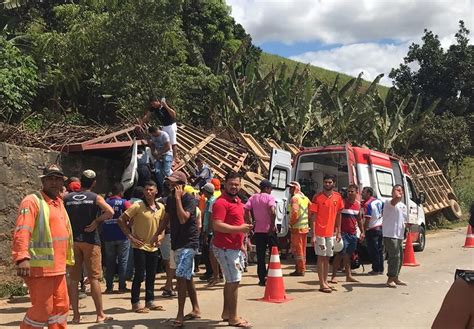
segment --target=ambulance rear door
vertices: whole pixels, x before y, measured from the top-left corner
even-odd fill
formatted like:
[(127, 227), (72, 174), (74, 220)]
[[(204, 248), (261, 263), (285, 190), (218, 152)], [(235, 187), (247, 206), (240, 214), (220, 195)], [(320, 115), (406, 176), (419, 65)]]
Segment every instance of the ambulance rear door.
[(289, 189), (287, 189), (287, 185), (292, 179), (291, 153), (287, 151), (278, 149), (272, 149), (269, 170), (269, 179), (273, 185), (272, 195), (273, 195), (276, 201), (276, 218), (277, 236), (286, 236), (288, 232), (289, 228), (288, 214), (287, 213), (289, 198)]

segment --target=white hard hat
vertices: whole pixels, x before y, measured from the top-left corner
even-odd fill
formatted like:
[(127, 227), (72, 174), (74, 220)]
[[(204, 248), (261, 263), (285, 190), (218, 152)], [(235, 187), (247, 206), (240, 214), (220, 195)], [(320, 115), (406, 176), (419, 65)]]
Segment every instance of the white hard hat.
[(334, 240), (335, 238), (334, 246), (333, 248), (334, 252), (340, 252), (342, 251), (344, 247), (344, 243), (342, 239), (342, 237), (338, 242), (335, 237)]

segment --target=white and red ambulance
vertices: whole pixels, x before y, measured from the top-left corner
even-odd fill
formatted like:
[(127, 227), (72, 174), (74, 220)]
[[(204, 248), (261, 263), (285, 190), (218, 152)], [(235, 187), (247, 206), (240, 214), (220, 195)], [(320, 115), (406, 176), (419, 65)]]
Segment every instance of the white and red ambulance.
[(391, 192), (393, 185), (398, 184), (403, 185), (405, 192), (405, 203), (408, 209), (408, 220), (414, 241), (413, 245), (416, 251), (422, 251), (425, 246), (425, 216), (422, 204), (425, 198), (425, 193), (416, 191), (408, 172), (408, 166), (398, 158), (387, 154), (362, 147), (355, 147), (348, 144), (341, 145), (306, 148), (301, 151), (292, 159), (291, 154), (286, 151), (278, 149), (272, 149), (269, 177), (274, 186), (273, 194), (277, 202), (277, 217), (276, 221), (279, 236), (284, 236), (289, 232), (287, 211), (289, 196), (289, 191), (286, 186), (292, 180), (299, 182), (303, 193), (311, 199), (314, 194), (322, 191), (322, 184), (324, 175), (329, 174), (336, 176), (336, 187), (339, 192), (351, 184), (359, 185), (359, 192), (364, 187), (369, 186), (373, 188), (375, 197), (384, 200), (391, 198)]

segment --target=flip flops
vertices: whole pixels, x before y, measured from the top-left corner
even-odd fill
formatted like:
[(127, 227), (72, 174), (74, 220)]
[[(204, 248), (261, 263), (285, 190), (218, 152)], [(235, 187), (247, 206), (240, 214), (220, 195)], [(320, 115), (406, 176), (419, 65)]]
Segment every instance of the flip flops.
[(106, 316), (105, 318), (99, 321), (98, 319), (96, 322), (97, 323), (104, 323), (109, 322), (114, 320), (113, 317), (109, 316)]
[(199, 319), (201, 318), (201, 316), (196, 314), (190, 313), (186, 315), (185, 315), (183, 319), (185, 321)]
[(145, 308), (146, 308), (153, 311), (165, 311), (164, 307), (160, 305), (157, 305), (153, 303), (148, 303), (150, 304), (146, 304)]
[(172, 323), (172, 327), (177, 328), (182, 328), (184, 325), (183, 321), (175, 320), (173, 320)]
[(330, 288), (320, 288), (319, 291), (325, 293), (332, 293), (333, 290)]
[(245, 328), (252, 328), (252, 324), (246, 320), (244, 319), (240, 319), (238, 323), (232, 324), (229, 321), (228, 325), (232, 327)]

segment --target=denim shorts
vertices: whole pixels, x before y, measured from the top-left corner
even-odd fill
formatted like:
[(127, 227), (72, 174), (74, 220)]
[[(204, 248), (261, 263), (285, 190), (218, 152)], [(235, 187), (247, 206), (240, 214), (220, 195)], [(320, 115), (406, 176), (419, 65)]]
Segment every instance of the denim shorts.
[(187, 280), (191, 280), (194, 272), (194, 257), (196, 254), (196, 250), (189, 248), (181, 248), (174, 251), (174, 257), (176, 265), (176, 277), (183, 278)]
[(244, 268), (244, 259), (242, 253), (240, 249), (236, 250), (232, 249), (223, 249), (213, 246), (213, 252), (221, 267), (226, 283), (231, 283), (240, 282), (242, 278), (242, 272)]
[(357, 235), (353, 234), (346, 233), (342, 233), (342, 238), (344, 245), (343, 249), (341, 252), (341, 254), (345, 254), (352, 255), (352, 253), (356, 250), (357, 246), (357, 239), (358, 241)]
[(161, 243), (160, 247), (161, 253), (163, 260), (170, 260), (171, 241), (171, 239), (170, 234), (165, 234), (165, 236)]

